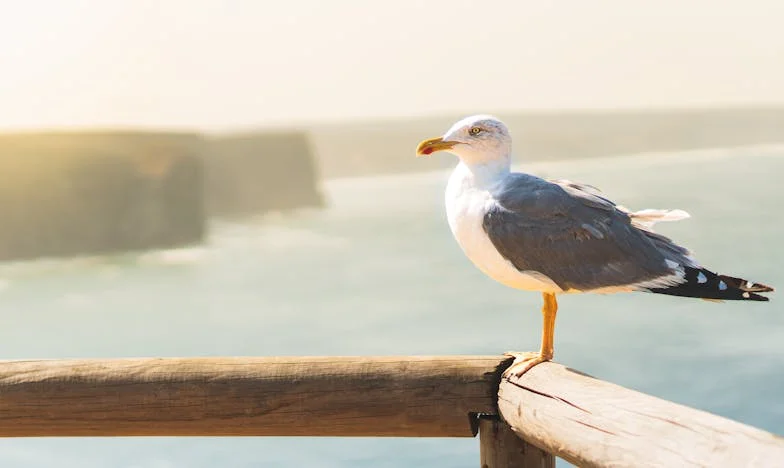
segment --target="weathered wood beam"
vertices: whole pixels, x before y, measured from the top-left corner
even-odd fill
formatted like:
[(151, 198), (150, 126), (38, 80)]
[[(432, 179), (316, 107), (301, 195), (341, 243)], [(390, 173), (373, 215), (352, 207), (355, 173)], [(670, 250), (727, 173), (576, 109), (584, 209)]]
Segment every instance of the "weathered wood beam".
[(476, 434), (477, 413), (494, 413), (500, 373), (510, 361), (502, 356), (450, 356), (442, 357), (324, 357), (137, 359), (50, 361), (0, 361), (0, 437), (73, 436), (360, 436), (471, 437)]
[[(584, 467), (651, 466), (776, 466), (784, 457), (784, 438), (713, 415), (635, 392), (551, 363), (539, 365), (520, 378), (500, 380), (509, 359), (499, 356), (453, 356), (445, 357), (322, 357), (143, 359), (0, 362), (0, 436), (413, 436), (475, 436), (479, 414), (500, 414), (509, 426), (489, 416), (482, 418), (482, 457), (487, 466), (552, 466), (552, 459), (545, 451)], [(531, 446), (514, 439), (508, 426), (519, 436), (542, 450), (528, 450)]]
[(500, 385), (498, 403), (500, 415), (521, 438), (580, 467), (686, 467), (690, 466), (713, 467), (755, 467), (780, 466), (784, 461), (784, 438), (728, 419), (650, 396), (599, 380), (555, 363), (545, 363), (537, 366), (519, 378), (503, 379)]

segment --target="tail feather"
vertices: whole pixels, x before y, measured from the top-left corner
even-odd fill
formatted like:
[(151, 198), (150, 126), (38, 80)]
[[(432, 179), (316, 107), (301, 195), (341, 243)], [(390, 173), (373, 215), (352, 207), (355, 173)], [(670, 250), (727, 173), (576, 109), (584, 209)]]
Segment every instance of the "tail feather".
[(693, 267), (684, 267), (684, 282), (669, 287), (655, 288), (648, 290), (653, 293), (687, 297), (701, 298), (708, 300), (736, 300), (769, 301), (769, 298), (756, 293), (765, 293), (775, 291), (772, 287), (759, 283), (755, 283), (747, 280), (726, 275), (717, 274), (703, 268)]
[(629, 215), (635, 225), (650, 230), (657, 222), (666, 222), (677, 221), (689, 218), (691, 216), (686, 212), (679, 209), (671, 210), (649, 209), (629, 213)]

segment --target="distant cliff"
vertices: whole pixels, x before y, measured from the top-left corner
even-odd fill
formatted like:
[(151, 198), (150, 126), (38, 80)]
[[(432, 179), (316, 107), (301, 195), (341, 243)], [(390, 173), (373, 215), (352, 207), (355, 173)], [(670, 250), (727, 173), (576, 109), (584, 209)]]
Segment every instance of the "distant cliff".
[(0, 135), (0, 260), (90, 254), (169, 247), (201, 242), (204, 237), (209, 216), (246, 216), (277, 210), (324, 206), (317, 167), (306, 135), (300, 132), (257, 133), (208, 138), (195, 134), (144, 132), (89, 131), (85, 132), (46, 132)]
[[(460, 115), (439, 118), (314, 125), (297, 129), (214, 136), (159, 132), (55, 132), (0, 135), (0, 260), (149, 249), (200, 242), (204, 238), (208, 216), (240, 217), (273, 211), (325, 205), (320, 187), (320, 179), (451, 168), (455, 162), (449, 158), (414, 158), (414, 148), (421, 139), (442, 134)], [(555, 160), (644, 152), (784, 143), (784, 109), (725, 109), (715, 110), (580, 112), (498, 114), (512, 127), (517, 161)]]
[(201, 161), (202, 139), (195, 135), (136, 132), (91, 132), (87, 133), (34, 133), (0, 136), (0, 260), (113, 252), (172, 246), (200, 242), (205, 232), (203, 205), (203, 170)]
[[(526, 161), (578, 158), (653, 151), (682, 150), (784, 142), (784, 108), (747, 109), (598, 111), (498, 113), (509, 126), (515, 138), (516, 161)], [(436, 118), (405, 119), (310, 126), (309, 131), (322, 172), (326, 178), (386, 173), (430, 170), (452, 166), (454, 162), (445, 157), (414, 161), (414, 148), (421, 139), (442, 134), (461, 114)]]
[(208, 140), (206, 164), (208, 213), (215, 216), (237, 216), (261, 213), (273, 210), (288, 210), (301, 207), (319, 207), (324, 205), (323, 197), (319, 189), (319, 176), (316, 162), (306, 135), (300, 132), (259, 132), (255, 133), (218, 137)]

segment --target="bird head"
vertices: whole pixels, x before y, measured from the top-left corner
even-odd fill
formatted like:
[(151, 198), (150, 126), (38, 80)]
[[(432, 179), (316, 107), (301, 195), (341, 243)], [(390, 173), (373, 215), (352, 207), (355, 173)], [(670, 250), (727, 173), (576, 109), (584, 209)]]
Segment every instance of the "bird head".
[(487, 115), (475, 115), (463, 119), (455, 123), (443, 136), (422, 141), (418, 146), (416, 152), (417, 156), (427, 156), (439, 151), (447, 151), (456, 155), (467, 165), (481, 165), (498, 162), (509, 162), (511, 154), (511, 136), (508, 129), (504, 123), (495, 117)]

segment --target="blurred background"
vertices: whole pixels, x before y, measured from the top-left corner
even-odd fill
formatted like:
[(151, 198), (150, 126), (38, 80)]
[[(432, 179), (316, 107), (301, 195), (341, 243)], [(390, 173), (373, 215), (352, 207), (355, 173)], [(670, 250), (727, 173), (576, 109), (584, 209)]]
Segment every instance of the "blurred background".
[[(540, 295), (504, 289), (473, 268), (451, 238), (443, 208), (443, 189), (454, 160), (447, 154), (419, 161), (413, 154), (418, 140), (442, 134), (456, 118), (475, 113), (494, 113), (506, 120), (513, 132), (518, 170), (591, 183), (628, 208), (682, 208), (694, 217), (659, 229), (695, 250), (703, 264), (723, 272), (784, 288), (781, 206), (784, 163), (784, 3), (777, 0), (643, 2), (626, 0), (364, 2), (360, 1), (120, 0), (0, 0), (0, 357), (8, 359), (162, 356), (488, 354), (537, 348), (540, 331)], [(600, 378), (784, 434), (784, 310), (779, 302), (721, 304), (641, 294), (563, 297), (556, 338), (557, 360)], [(124, 467), (133, 468), (290, 466), (339, 467), (470, 467), (479, 463), (477, 439), (83, 438), (0, 440), (0, 467)]]

